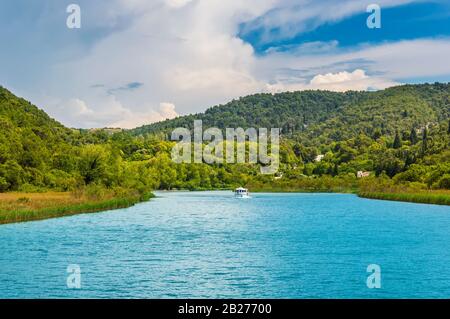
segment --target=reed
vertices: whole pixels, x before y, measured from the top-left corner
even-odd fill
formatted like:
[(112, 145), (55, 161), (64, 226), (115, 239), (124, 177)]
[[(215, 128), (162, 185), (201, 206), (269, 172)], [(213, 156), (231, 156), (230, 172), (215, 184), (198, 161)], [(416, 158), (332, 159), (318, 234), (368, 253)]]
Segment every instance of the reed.
[(445, 205), (450, 205), (450, 194), (439, 192), (433, 193), (433, 191), (418, 193), (411, 193), (407, 192), (403, 193), (397, 192), (398, 193), (382, 192), (369, 192), (359, 191), (358, 196), (366, 198), (383, 200), (400, 201), (409, 202), (430, 204)]
[(108, 192), (101, 197), (94, 197), (66, 192), (64, 193), (50, 192), (48, 193), (12, 193), (0, 194), (0, 224), (14, 223), (21, 222), (47, 219), (85, 213), (91, 213), (109, 210), (129, 207), (154, 196), (150, 193), (141, 194), (136, 192), (130, 192), (124, 193), (116, 198), (113, 192)]
[(310, 178), (306, 177), (302, 178), (270, 181), (263, 182), (259, 181), (251, 181), (244, 186), (252, 192), (303, 192), (307, 193), (320, 192), (345, 193), (353, 193), (357, 191), (358, 187), (357, 180), (354, 178), (339, 178), (325, 177), (318, 178)]

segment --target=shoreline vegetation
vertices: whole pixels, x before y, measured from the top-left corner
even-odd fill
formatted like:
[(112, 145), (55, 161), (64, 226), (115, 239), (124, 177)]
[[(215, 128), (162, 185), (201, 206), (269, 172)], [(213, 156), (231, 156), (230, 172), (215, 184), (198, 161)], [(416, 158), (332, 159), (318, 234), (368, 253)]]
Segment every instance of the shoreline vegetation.
[(373, 179), (369, 179), (371, 180), (362, 182), (357, 193), (359, 197), (371, 199), (397, 201), (428, 204), (445, 205), (450, 205), (450, 190), (446, 189), (425, 189), (414, 183), (410, 183), (409, 185), (401, 185), (389, 184), (389, 182), (385, 180), (380, 180), (376, 181)]
[[(118, 188), (113, 190), (105, 189), (101, 187), (93, 186), (70, 192), (61, 192), (51, 191), (36, 193), (15, 192), (7, 193), (0, 193), (0, 224), (6, 224), (41, 220), (89, 213), (93, 213), (116, 209), (127, 208), (155, 197), (154, 193)], [(338, 184), (333, 184), (331, 179), (324, 178), (320, 179), (310, 180), (305, 183), (279, 182), (268, 185), (263, 183), (253, 183), (245, 186), (255, 193), (267, 192), (275, 193), (351, 193), (363, 198), (378, 200), (386, 200), (439, 205), (450, 205), (450, 190), (427, 190), (397, 185), (387, 185), (385, 181), (373, 178), (359, 182), (353, 179), (340, 180)]]
[[(374, 92), (351, 92), (307, 91), (252, 95), (207, 109), (204, 113), (187, 115), (129, 130), (113, 128), (77, 129), (66, 127), (29, 102), (0, 87), (0, 223), (34, 220), (126, 207), (146, 199), (150, 190), (217, 190), (245, 186), (252, 192), (322, 192), (355, 193), (361, 197), (449, 205), (450, 189), (450, 83), (427, 84), (398, 86)], [(270, 152), (277, 150), (279, 156), (278, 172), (274, 175), (261, 174), (261, 163), (212, 161), (177, 163), (171, 159), (177, 142), (170, 139), (175, 128), (184, 128), (193, 133), (195, 120), (202, 120), (202, 128), (217, 128), (223, 133), (228, 128), (247, 130), (252, 128), (281, 129), (280, 143), (270, 144)], [(250, 156), (251, 146), (259, 146), (244, 136), (244, 140), (237, 138), (230, 151), (244, 150)], [(228, 149), (225, 141), (216, 145), (213, 151)], [(202, 147), (203, 152), (210, 144), (204, 143)], [(51, 192), (66, 192), (59, 195)]]
[(6, 224), (41, 220), (81, 214), (92, 213), (110, 210), (130, 207), (138, 203), (151, 199), (154, 195), (150, 192), (146, 193), (141, 193), (136, 191), (120, 189), (111, 190), (107, 190), (99, 188), (95, 190), (89, 188), (70, 192), (59, 192), (25, 193), (21, 192), (5, 193), (0, 193), (0, 224)]
[(428, 191), (430, 192), (408, 193), (410, 192), (401, 193), (371, 192), (359, 192), (358, 196), (363, 198), (379, 200), (385, 200), (406, 202), (427, 204), (444, 205), (450, 205), (450, 192), (445, 193), (440, 191)]
[(322, 192), (327, 193), (352, 193), (357, 195), (362, 198), (397, 201), (428, 204), (445, 205), (450, 205), (450, 190), (442, 189), (428, 189), (423, 185), (418, 183), (400, 184), (393, 183), (391, 179), (384, 177), (379, 178), (371, 177), (358, 180), (358, 179), (346, 177), (342, 178), (324, 176), (319, 178), (292, 180), (283, 181), (279, 180), (271, 183), (250, 183), (245, 186), (252, 192), (255, 192), (314, 193)]

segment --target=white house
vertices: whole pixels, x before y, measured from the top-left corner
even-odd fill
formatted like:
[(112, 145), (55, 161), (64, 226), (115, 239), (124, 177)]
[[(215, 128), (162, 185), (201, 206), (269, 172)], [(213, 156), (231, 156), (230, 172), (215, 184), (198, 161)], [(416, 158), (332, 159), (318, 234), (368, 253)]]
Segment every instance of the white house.
[(321, 154), (317, 155), (315, 158), (315, 162), (319, 162), (323, 159), (325, 155)]
[(357, 174), (357, 178), (364, 178), (370, 176), (370, 172), (362, 171), (358, 171)]

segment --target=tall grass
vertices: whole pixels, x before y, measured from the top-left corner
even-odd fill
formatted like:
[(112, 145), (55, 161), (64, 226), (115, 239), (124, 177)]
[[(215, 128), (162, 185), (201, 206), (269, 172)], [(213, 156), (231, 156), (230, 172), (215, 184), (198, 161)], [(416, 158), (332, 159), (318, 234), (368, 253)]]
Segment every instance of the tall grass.
[(419, 203), (433, 204), (442, 205), (450, 205), (450, 195), (446, 194), (434, 193), (430, 192), (418, 193), (393, 193), (373, 192), (369, 192), (359, 191), (358, 196), (366, 198), (375, 199), (386, 200), (399, 201)]
[(354, 178), (340, 177), (333, 178), (324, 176), (320, 178), (309, 178), (305, 177), (296, 179), (290, 179), (265, 182), (253, 181), (245, 186), (253, 192), (327, 192), (350, 193), (356, 193), (361, 197), (376, 199), (421, 203), (445, 205), (450, 205), (450, 190), (433, 190), (427, 189), (425, 185), (413, 184), (395, 184), (391, 179), (375, 178), (366, 178), (358, 180)]
[(324, 177), (316, 178), (304, 177), (293, 179), (272, 180), (264, 182), (260, 181), (254, 181), (247, 183), (246, 187), (250, 189), (253, 192), (324, 192), (347, 193), (357, 192), (357, 182), (356, 178), (345, 178), (322, 176)]
[(119, 195), (109, 192), (99, 197), (92, 197), (85, 194), (58, 193), (29, 194), (25, 193), (1, 194), (0, 199), (0, 224), (14, 223), (67, 216), (84, 213), (91, 213), (108, 210), (130, 207), (142, 201), (145, 201), (153, 197), (152, 193), (125, 192)]
[(445, 205), (450, 205), (450, 190), (442, 189), (428, 189), (424, 186), (416, 183), (404, 184), (394, 184), (391, 180), (385, 179), (378, 179), (370, 178), (361, 181), (359, 187), (358, 196), (366, 198), (385, 200), (400, 201), (419, 203)]

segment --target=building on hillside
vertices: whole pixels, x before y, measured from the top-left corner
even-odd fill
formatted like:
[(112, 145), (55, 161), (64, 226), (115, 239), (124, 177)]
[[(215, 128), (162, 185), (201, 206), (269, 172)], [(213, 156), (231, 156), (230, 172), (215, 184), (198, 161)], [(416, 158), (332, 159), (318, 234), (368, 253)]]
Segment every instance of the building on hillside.
[(357, 178), (363, 178), (368, 177), (370, 176), (370, 172), (362, 171), (358, 171), (357, 174)]
[(321, 154), (317, 155), (315, 158), (315, 162), (319, 162), (323, 159), (325, 155)]

